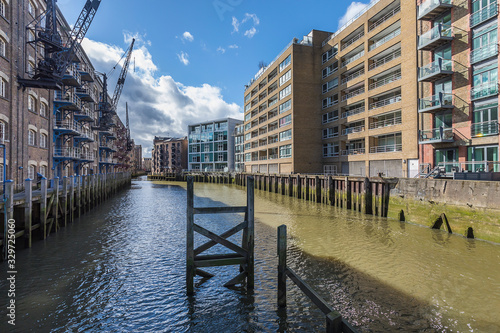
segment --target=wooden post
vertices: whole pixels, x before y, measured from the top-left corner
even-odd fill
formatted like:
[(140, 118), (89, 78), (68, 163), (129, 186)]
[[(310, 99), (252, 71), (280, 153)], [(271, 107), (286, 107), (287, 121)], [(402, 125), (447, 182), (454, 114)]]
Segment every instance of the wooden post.
[(276, 175), (274, 175), (274, 193), (276, 193), (277, 195), (278, 191), (278, 176)]
[(330, 201), (329, 204), (333, 206), (334, 205), (335, 195), (334, 185), (334, 181), (332, 177), (333, 176), (328, 176), (328, 183), (329, 201)]
[(281, 195), (283, 195), (284, 196), (286, 192), (285, 189), (285, 177), (281, 176), (280, 175), (281, 191)]
[(72, 176), (68, 179), (70, 180), (69, 189), (69, 193), (70, 197), (69, 202), (69, 218), (70, 222), (73, 222), (74, 218), (74, 198), (75, 178), (76, 177)]
[(47, 213), (47, 178), (43, 177), (42, 176), (41, 183), (41, 192), (40, 213), (40, 226), (42, 234), (42, 239), (46, 239), (46, 235)]
[(278, 307), (286, 307), (286, 273), (287, 251), (287, 230), (286, 225), (282, 225), (278, 227), (278, 246), (277, 250), (279, 259), (278, 266)]
[(188, 295), (193, 295), (194, 291), (194, 277), (195, 273), (194, 254), (194, 198), (193, 177), (189, 176), (187, 180), (187, 237), (186, 268), (186, 286)]
[(59, 204), (60, 206), (59, 199), (59, 191), (60, 193), (59, 184), (59, 177), (55, 177), (54, 180), (54, 188), (53, 195), (55, 195), (53, 202), (53, 208), (52, 206), (53, 211), (54, 221), (54, 226), (56, 232), (59, 228), (59, 218), (58, 220), (59, 214)]
[[(247, 188), (247, 238), (248, 236), (247, 243), (248, 254), (247, 265), (247, 289), (254, 289), (254, 187), (249, 185)], [(253, 177), (248, 177), (248, 181), (250, 185), (252, 184), (254, 180)]]
[(290, 174), (288, 177), (288, 193), (289, 197), (293, 197), (293, 180)]
[(76, 193), (76, 202), (77, 216), (80, 217), (81, 215), (81, 182), (82, 176), (77, 176), (76, 181), (76, 188), (77, 186)]
[(352, 207), (352, 198), (351, 183), (348, 177), (345, 177), (345, 185), (346, 203), (346, 209), (351, 209)]
[(67, 226), (67, 221), (68, 217), (67, 210), (67, 206), (68, 186), (68, 179), (65, 175), (65, 177), (63, 177), (62, 190), (62, 202), (61, 202), (63, 217), (64, 222), (64, 226)]
[(367, 214), (373, 215), (372, 204), (372, 199), (373, 201), (372, 194), (372, 187), (369, 178), (365, 178), (364, 181), (364, 190), (365, 194), (364, 203), (364, 213)]
[(305, 187), (305, 192), (304, 197), (306, 201), (309, 201), (310, 199), (310, 190), (309, 192), (310, 184), (310, 179), (306, 176), (304, 177)]
[(390, 195), (390, 188), (389, 183), (384, 183), (383, 186), (383, 198), (382, 213), (382, 217), (386, 217), (388, 216), (388, 212)]
[(316, 176), (315, 178), (316, 194), (316, 201), (317, 203), (321, 203), (322, 198), (321, 193), (322, 189), (321, 185), (321, 181), (319, 177), (320, 176)]
[(297, 198), (300, 199), (302, 198), (302, 191), (301, 180), (300, 175), (297, 175), (296, 179), (297, 181)]
[(24, 233), (25, 247), (30, 248), (32, 243), (32, 213), (33, 209), (32, 192), (32, 180), (28, 178), (25, 181), (25, 193), (24, 216)]

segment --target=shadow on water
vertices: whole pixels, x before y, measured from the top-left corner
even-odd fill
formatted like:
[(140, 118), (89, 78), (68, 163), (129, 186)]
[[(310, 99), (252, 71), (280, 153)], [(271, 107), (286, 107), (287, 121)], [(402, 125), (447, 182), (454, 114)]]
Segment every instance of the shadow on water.
[[(324, 330), (324, 315), (288, 280), (288, 308), (277, 308), (277, 283), (276, 226), (285, 223), (289, 226), (289, 265), (351, 323), (363, 332), (425, 332), (472, 331), (491, 332), (500, 330), (499, 322), (478, 319), (467, 312), (458, 315), (446, 309), (457, 304), (446, 304), (447, 295), (441, 295), (436, 280), (445, 285), (447, 281), (431, 275), (441, 261), (426, 263), (429, 282), (417, 274), (426, 267), (418, 264), (418, 260), (432, 253), (440, 257), (439, 248), (446, 248), (459, 258), (465, 254), (454, 246), (458, 237), (398, 222), (364, 216), (268, 193), (256, 191), (256, 275), (254, 292), (242, 288), (224, 289), (223, 284), (237, 273), (237, 267), (219, 267), (208, 270), (216, 276), (195, 289), (195, 297), (185, 295), (185, 189), (182, 183), (164, 184), (134, 181), (132, 188), (115, 197), (43, 242), (35, 242), (33, 248), (18, 253), (18, 326), (13, 330), (0, 321), (1, 332), (54, 331), (216, 332), (318, 332)], [(195, 206), (218, 206), (243, 204), (245, 192), (233, 186), (195, 184)], [(242, 219), (240, 214), (220, 216), (201, 217), (196, 221), (218, 234)], [(408, 254), (400, 247), (419, 243), (432, 250)], [(484, 245), (471, 240), (463, 240), (465, 251), (478, 252)], [(403, 261), (410, 261), (416, 270), (404, 274), (399, 267)], [(418, 290), (428, 288), (442, 303), (411, 289), (412, 284)], [(7, 292), (3, 277), (0, 283), (2, 298)], [(394, 265), (388, 265), (384, 257), (394, 255)], [(424, 233), (428, 243), (414, 235)], [(398, 253), (406, 258), (398, 262)], [(213, 252), (220, 252), (222, 248), (214, 247)], [(456, 279), (447, 282), (455, 285)], [(0, 266), (5, 273), (5, 263)]]

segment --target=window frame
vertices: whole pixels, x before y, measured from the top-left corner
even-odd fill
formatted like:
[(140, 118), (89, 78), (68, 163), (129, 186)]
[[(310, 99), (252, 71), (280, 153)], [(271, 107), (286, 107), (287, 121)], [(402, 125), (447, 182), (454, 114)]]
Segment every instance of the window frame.
[(28, 134), (28, 145), (31, 146), (36, 146), (36, 131), (29, 129)]

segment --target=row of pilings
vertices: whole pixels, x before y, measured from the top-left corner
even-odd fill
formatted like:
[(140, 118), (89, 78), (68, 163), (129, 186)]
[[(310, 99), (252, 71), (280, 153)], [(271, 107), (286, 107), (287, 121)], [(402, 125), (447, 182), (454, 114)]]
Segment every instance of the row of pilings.
[[(43, 178), (38, 182), (28, 179), (22, 185), (16, 185), (10, 180), (5, 181), (5, 189), (0, 206), (2, 218), (6, 223), (2, 223), (2, 237), (0, 243), (4, 260), (8, 251), (4, 240), (9, 239), (9, 244), (14, 243), (16, 248), (23, 247), (30, 248), (34, 240), (45, 239), (53, 232), (57, 232), (60, 228), (65, 226), (103, 202), (124, 188), (131, 185), (131, 173), (126, 172), (122, 173), (98, 174), (49, 179)], [(15, 242), (11, 242), (11, 235), (15, 235)]]

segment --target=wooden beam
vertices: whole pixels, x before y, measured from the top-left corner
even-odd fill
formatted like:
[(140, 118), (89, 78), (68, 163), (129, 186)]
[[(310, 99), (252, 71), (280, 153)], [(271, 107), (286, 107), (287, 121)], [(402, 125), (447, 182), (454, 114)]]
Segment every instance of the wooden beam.
[(245, 213), (247, 209), (246, 207), (242, 206), (239, 206), (235, 207), (200, 207), (194, 208), (194, 214), (215, 214), (234, 213)]
[(278, 298), (278, 307), (286, 307), (286, 273), (287, 251), (287, 229), (286, 225), (282, 225), (278, 227), (278, 255), (279, 259), (278, 266), (278, 290), (277, 294)]
[(215, 259), (207, 260), (209, 259), (203, 259), (195, 260), (194, 263), (196, 267), (214, 267), (218, 266), (235, 265), (241, 265), (241, 264), (246, 262), (246, 258), (244, 257), (237, 257), (237, 258)]
[[(241, 223), (233, 228), (220, 235), (220, 237), (224, 238), (228, 238), (233, 235), (247, 227), (247, 223), (246, 221)], [(214, 241), (210, 241), (200, 246), (194, 250), (194, 255), (198, 255), (214, 246), (218, 244), (218, 243)]]
[(224, 238), (223, 238), (216, 234), (196, 224), (193, 225), (193, 230), (206, 237), (230, 249), (243, 256), (247, 256), (247, 251), (240, 247)]

